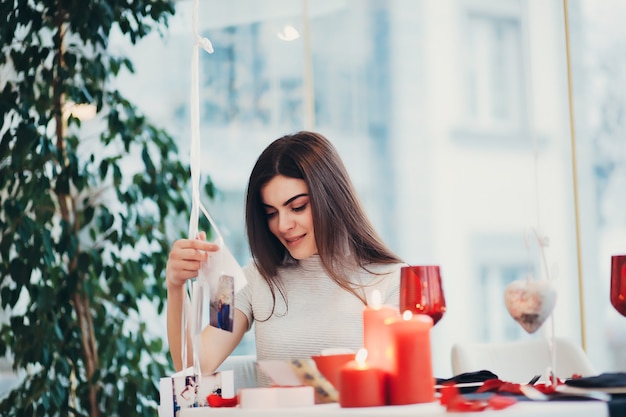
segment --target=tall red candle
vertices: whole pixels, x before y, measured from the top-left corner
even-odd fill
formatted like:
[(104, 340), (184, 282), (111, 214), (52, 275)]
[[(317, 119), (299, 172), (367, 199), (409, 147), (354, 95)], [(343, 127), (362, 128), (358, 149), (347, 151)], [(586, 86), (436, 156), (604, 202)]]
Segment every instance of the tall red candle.
[(432, 369), (430, 338), (430, 330), (433, 325), (433, 320), (427, 315), (413, 315), (407, 310), (400, 319), (387, 320), (391, 337), (392, 356), (394, 365), (389, 378), (389, 392), (390, 404), (398, 405), (430, 402), (434, 401), (435, 385)]
[(370, 366), (365, 360), (367, 353), (366, 349), (361, 349), (357, 355), (354, 361), (350, 361), (341, 368), (339, 378), (339, 403), (341, 407), (360, 407), (381, 406), (386, 405), (386, 379), (387, 375), (383, 370)]
[(391, 360), (389, 327), (384, 323), (387, 319), (399, 317), (398, 310), (393, 307), (385, 305), (381, 305), (380, 292), (376, 290), (372, 293), (372, 300), (371, 305), (365, 307), (363, 311), (363, 345), (367, 351), (367, 360), (368, 364), (386, 371), (391, 371), (393, 365)]

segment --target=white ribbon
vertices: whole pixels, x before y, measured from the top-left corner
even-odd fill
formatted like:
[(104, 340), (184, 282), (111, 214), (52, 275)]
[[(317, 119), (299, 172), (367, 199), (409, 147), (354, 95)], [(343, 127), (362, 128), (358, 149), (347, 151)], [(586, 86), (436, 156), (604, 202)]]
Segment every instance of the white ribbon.
[[(199, 48), (201, 47), (209, 53), (213, 53), (213, 47), (209, 39), (200, 36), (197, 29), (198, 4), (200, 0), (194, 0), (192, 18), (192, 28), (195, 40), (192, 53), (191, 76), (191, 95), (190, 108), (191, 130), (191, 146), (190, 163), (192, 186), (192, 207), (189, 228), (189, 238), (193, 239), (197, 237), (198, 231), (199, 210), (201, 206), (199, 189), (200, 185), (200, 163), (201, 159), (199, 109), (200, 105), (199, 100)], [(213, 222), (209, 215), (208, 217), (211, 222), (212, 227)]]
[(192, 52), (190, 110), (191, 127), (190, 166), (192, 186), (192, 203), (188, 234), (189, 239), (197, 239), (200, 211), (209, 220), (212, 232), (215, 236), (214, 243), (220, 246), (220, 251), (209, 253), (209, 260), (203, 265), (196, 280), (187, 280), (187, 291), (191, 299), (191, 315), (183, 306), (182, 317), (182, 359), (183, 369), (187, 369), (189, 365), (187, 355), (187, 331), (189, 327), (193, 349), (193, 372), (196, 377), (196, 383), (199, 384), (202, 373), (200, 368), (199, 353), (201, 349), (201, 339), (204, 301), (209, 299), (212, 285), (211, 280), (217, 279), (225, 271), (234, 278), (234, 292), (238, 291), (246, 285), (246, 280), (243, 271), (229, 250), (225, 247), (223, 238), (215, 222), (200, 200), (200, 166), (201, 160), (199, 105), (199, 48), (211, 54), (214, 50), (210, 40), (199, 35), (197, 28), (198, 6), (199, 0), (194, 0), (192, 18), (192, 28), (195, 41)]
[[(199, 46), (209, 53), (213, 53), (213, 47), (209, 39), (200, 36), (197, 29), (198, 5), (198, 0), (194, 0), (192, 18), (192, 28), (195, 40), (192, 52), (190, 109), (191, 129), (190, 164), (192, 187), (192, 203), (188, 234), (188, 239), (195, 239), (198, 235), (199, 214), (200, 209), (208, 219), (218, 238), (216, 244), (223, 246), (223, 238), (215, 226), (214, 221), (200, 202), (200, 166), (201, 156), (199, 118)], [(200, 384), (201, 373), (199, 358), (199, 353), (201, 341), (203, 307), (205, 296), (209, 296), (209, 289), (204, 280), (197, 280), (193, 282), (187, 280), (187, 290), (191, 298), (191, 309), (192, 313), (190, 318), (185, 305), (183, 308), (181, 329), (182, 333), (182, 362), (184, 370), (189, 367), (187, 355), (187, 330), (188, 322), (191, 333), (193, 349), (193, 372), (196, 377), (196, 384)]]

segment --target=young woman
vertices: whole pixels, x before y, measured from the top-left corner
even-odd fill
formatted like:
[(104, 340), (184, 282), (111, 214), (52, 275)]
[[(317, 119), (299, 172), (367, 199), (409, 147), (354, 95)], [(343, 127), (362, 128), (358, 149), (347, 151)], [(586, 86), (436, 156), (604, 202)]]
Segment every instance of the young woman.
[[(399, 270), (404, 263), (383, 244), (367, 218), (344, 166), (333, 145), (321, 134), (304, 131), (275, 140), (263, 151), (251, 172), (246, 196), (246, 227), (253, 263), (244, 269), (248, 283), (235, 297), (234, 331), (228, 332), (208, 325), (202, 332), (202, 350), (199, 355), (202, 372), (213, 372), (234, 349), (247, 331), (255, 324), (256, 353), (259, 360), (274, 359), (304, 358), (318, 354), (325, 348), (347, 348), (357, 351), (363, 344), (362, 312), (374, 290), (379, 290), (384, 304), (399, 305)], [(186, 280), (196, 277), (201, 263), (206, 260), (209, 252), (218, 250), (217, 246), (205, 240), (205, 234), (201, 233), (197, 239), (182, 239), (175, 242), (170, 253), (166, 271), (168, 295), (167, 313), (170, 351), (177, 371), (183, 367), (181, 356), (181, 320), (183, 306), (188, 302), (184, 288)], [(187, 344), (190, 358), (192, 345), (190, 340)]]

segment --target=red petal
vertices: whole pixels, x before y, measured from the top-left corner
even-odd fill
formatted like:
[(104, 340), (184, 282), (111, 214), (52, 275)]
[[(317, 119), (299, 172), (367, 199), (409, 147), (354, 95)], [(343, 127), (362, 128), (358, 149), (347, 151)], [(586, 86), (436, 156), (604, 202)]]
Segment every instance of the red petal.
[(477, 393), (493, 391), (497, 391), (505, 382), (501, 380), (497, 379), (489, 379), (491, 380), (486, 380), (476, 391)]
[(441, 395), (440, 398), (440, 404), (446, 406), (460, 397), (460, 393), (457, 387), (451, 384), (452, 385), (444, 385), (440, 390)]
[(499, 387), (498, 392), (504, 392), (521, 395), (523, 394), (520, 388), (520, 384), (506, 382)]
[(494, 395), (488, 399), (488, 404), (492, 409), (498, 410), (506, 408), (516, 403), (517, 402), (516, 398), (498, 395)]
[(488, 403), (486, 401), (474, 400), (467, 400), (461, 397), (461, 398), (447, 405), (446, 410), (452, 412), (452, 411), (461, 412), (472, 412), (483, 411), (488, 407)]

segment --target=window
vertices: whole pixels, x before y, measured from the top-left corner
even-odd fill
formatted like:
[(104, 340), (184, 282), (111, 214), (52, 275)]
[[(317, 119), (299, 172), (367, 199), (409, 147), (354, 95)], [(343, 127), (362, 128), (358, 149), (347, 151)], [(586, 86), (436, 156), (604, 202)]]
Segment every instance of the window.
[[(569, 1), (575, 76), (578, 144), (583, 254), (577, 252), (576, 214), (574, 204), (563, 14), (562, 2), (501, 0), (427, 1), (347, 1), (335, 2), (308, 2), (310, 9), (304, 14), (301, 3), (263, 2), (263, 14), (236, 19), (211, 1), (201, 2), (203, 33), (210, 37), (217, 52), (202, 55), (203, 149), (206, 170), (223, 195), (208, 207), (228, 232), (227, 243), (247, 262), (243, 217), (233, 213), (243, 213), (243, 194), (251, 167), (265, 145), (280, 135), (304, 128), (304, 102), (315, 101), (316, 127), (337, 145), (376, 227), (388, 244), (410, 264), (440, 263), (449, 311), (433, 330), (436, 376), (449, 375), (449, 349), (456, 340), (473, 337), (489, 340), (518, 338), (525, 334), (507, 314), (502, 300), (506, 284), (527, 274), (527, 252), (523, 244), (524, 229), (539, 224), (551, 242), (551, 260), (560, 270), (555, 283), (559, 296), (555, 310), (558, 335), (581, 340), (578, 300), (578, 256), (582, 256), (586, 313), (588, 350), (599, 371), (626, 366), (608, 354), (623, 349), (626, 320), (608, 308), (608, 253), (626, 251), (622, 185), (625, 181), (623, 128), (624, 71), (619, 71), (626, 34), (622, 26), (626, 13), (620, 2)], [(174, 55), (172, 51), (191, 50), (191, 40), (179, 34), (188, 32), (189, 13), (182, 13), (170, 23), (173, 34), (162, 48), (136, 46), (131, 52), (138, 73), (124, 85), (132, 99), (185, 143), (188, 122), (183, 117), (189, 91), (184, 83), (172, 84), (172, 80), (185, 79), (190, 61), (186, 56), (156, 67), (150, 57)], [(301, 39), (286, 43), (275, 36), (287, 22), (301, 31), (303, 17), (310, 23), (311, 49)], [(305, 71), (313, 71), (313, 97), (307, 96)], [(190, 2), (178, 1), (179, 11), (190, 9)], [(541, 147), (531, 146), (533, 136), (541, 138)], [(171, 98), (171, 112), (163, 104), (163, 97)]]
[(525, 103), (523, 99), (524, 85), (521, 34), (519, 18), (502, 17), (469, 12), (468, 21), (467, 46), (465, 54), (467, 60), (466, 79), (466, 95), (465, 110), (467, 125), (477, 130), (519, 131), (524, 126), (523, 109)]
[(481, 293), (476, 306), (482, 310), (480, 315), (486, 319), (479, 323), (481, 329), (480, 333), (482, 342), (491, 341), (514, 341), (526, 336), (523, 329), (513, 320), (506, 308), (503, 295), (508, 285), (517, 280), (524, 280), (529, 274), (527, 265), (504, 265), (494, 264), (492, 265), (482, 265), (480, 268), (478, 285), (476, 291)]

